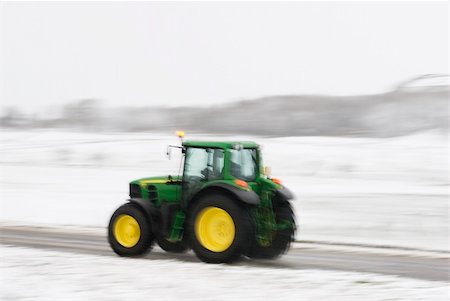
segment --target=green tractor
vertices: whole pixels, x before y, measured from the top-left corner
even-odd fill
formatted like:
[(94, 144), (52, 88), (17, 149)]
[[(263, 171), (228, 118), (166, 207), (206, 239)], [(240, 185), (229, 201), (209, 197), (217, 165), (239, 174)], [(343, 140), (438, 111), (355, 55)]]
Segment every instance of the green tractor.
[(130, 197), (127, 203), (118, 208), (111, 217), (108, 229), (108, 239), (113, 250), (120, 256), (138, 256), (148, 253), (155, 240), (164, 251), (181, 253), (191, 248), (202, 261), (210, 263), (222, 263), (231, 262), (243, 255), (252, 258), (273, 259), (287, 251), (294, 237), (296, 228), (294, 214), (289, 201), (293, 197), (290, 191), (282, 185), (278, 179), (270, 178), (268, 168), (263, 168), (260, 148), (255, 142), (229, 142), (183, 141), (184, 132), (178, 133), (182, 142), (182, 146), (169, 146), (168, 155), (172, 147), (181, 149), (183, 172), (181, 176), (152, 177), (135, 180), (130, 183)]

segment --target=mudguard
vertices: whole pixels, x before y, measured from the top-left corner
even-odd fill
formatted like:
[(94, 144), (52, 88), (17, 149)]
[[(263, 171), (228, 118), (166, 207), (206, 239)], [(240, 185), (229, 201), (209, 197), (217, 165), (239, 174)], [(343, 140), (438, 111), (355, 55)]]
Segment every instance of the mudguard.
[(294, 197), (293, 193), (288, 189), (285, 187), (283, 186), (275, 190), (273, 200), (273, 205), (276, 206), (282, 206), (289, 202), (290, 199), (291, 201)]
[(225, 183), (215, 183), (204, 188), (195, 195), (193, 199), (195, 199), (207, 193), (212, 192), (221, 192), (226, 193), (232, 195), (236, 199), (243, 203), (251, 205), (257, 205), (260, 203), (260, 199), (258, 195), (254, 191), (241, 189)]
[(276, 197), (280, 199), (281, 200), (287, 201), (293, 199), (294, 197), (293, 193), (288, 189), (286, 187), (282, 186), (282, 187), (277, 189), (275, 192)]
[(157, 222), (160, 218), (160, 213), (150, 201), (142, 199), (143, 198), (131, 198), (126, 201), (135, 205), (145, 212), (146, 215), (149, 219), (151, 223), (153, 233), (154, 232), (155, 233), (160, 230), (159, 227), (160, 229), (158, 222)]

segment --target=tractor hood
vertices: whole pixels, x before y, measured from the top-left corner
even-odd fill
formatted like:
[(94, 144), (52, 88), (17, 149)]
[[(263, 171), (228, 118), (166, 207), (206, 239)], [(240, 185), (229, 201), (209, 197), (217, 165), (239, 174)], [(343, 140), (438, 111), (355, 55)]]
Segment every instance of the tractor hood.
[(169, 176), (156, 176), (154, 177), (150, 177), (138, 179), (131, 182), (129, 183), (132, 184), (137, 184), (141, 186), (151, 184), (165, 184), (172, 181), (172, 182), (175, 181), (181, 180), (181, 176), (172, 176), (172, 178), (170, 181)]

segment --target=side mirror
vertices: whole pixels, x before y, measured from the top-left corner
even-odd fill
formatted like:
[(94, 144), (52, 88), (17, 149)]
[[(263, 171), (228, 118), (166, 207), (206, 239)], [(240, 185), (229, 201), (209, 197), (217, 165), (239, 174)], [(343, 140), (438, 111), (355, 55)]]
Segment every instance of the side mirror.
[(272, 170), (271, 171), (271, 167), (267, 166), (265, 166), (264, 169), (264, 175), (268, 177), (269, 178), (270, 178)]
[(166, 154), (169, 160), (172, 158), (172, 148), (176, 148), (181, 149), (182, 153), (185, 153), (185, 148), (182, 146), (178, 146), (170, 145), (167, 147), (167, 151)]

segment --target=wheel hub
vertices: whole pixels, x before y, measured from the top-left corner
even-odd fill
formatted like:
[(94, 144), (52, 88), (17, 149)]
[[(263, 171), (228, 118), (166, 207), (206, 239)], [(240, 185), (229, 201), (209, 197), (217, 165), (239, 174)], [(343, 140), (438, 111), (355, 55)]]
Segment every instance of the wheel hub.
[(215, 207), (206, 207), (197, 215), (195, 223), (195, 232), (197, 239), (203, 247), (213, 252), (222, 252), (228, 249), (234, 241), (235, 235), (235, 226), (232, 217), (223, 209)]
[(124, 214), (119, 216), (116, 220), (114, 224), (113, 230), (114, 236), (119, 244), (125, 247), (130, 248), (136, 245), (140, 238), (140, 228), (139, 224), (135, 218), (129, 215)]

